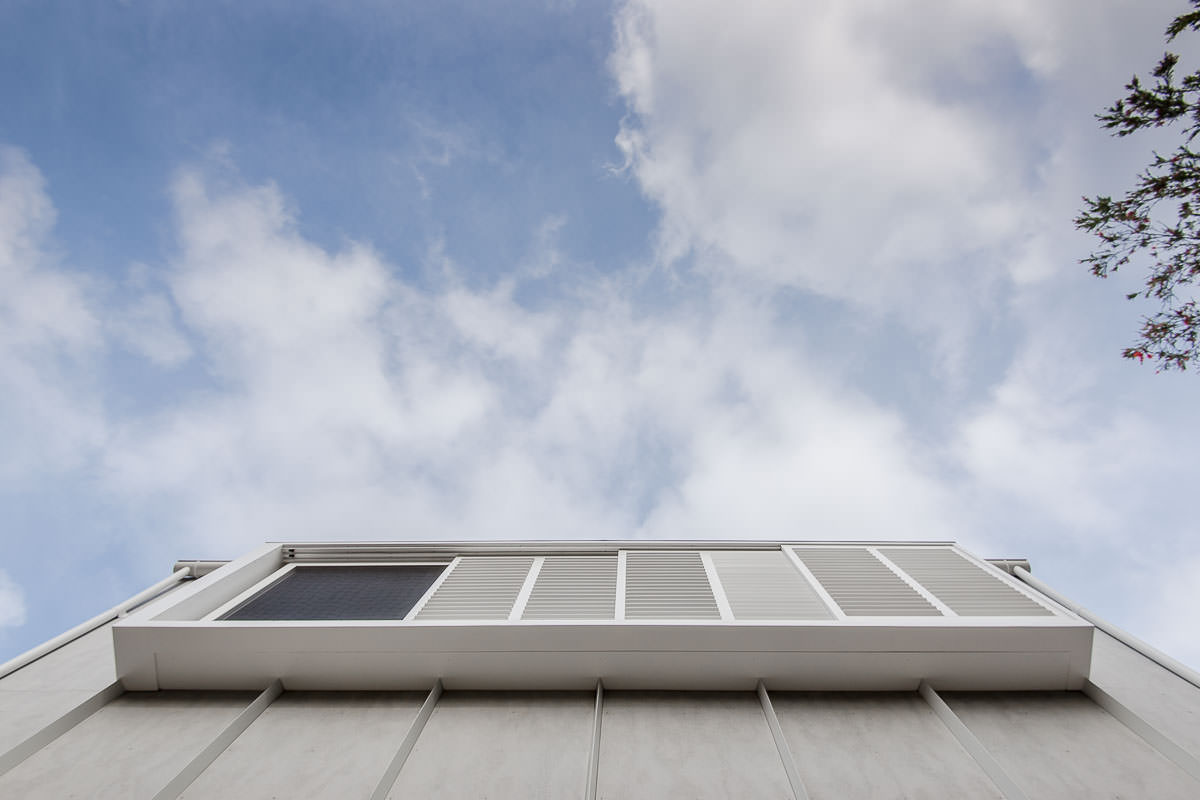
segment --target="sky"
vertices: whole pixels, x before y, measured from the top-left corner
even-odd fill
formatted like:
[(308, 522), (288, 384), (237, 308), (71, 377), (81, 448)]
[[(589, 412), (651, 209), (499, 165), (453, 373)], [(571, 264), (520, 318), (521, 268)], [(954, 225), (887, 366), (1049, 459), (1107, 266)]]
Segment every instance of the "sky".
[[(1079, 263), (1092, 244), (1071, 225), (1084, 195), (1121, 193), (1171, 133), (1112, 139), (1093, 118), (1165, 52), (1163, 31), (1183, 0), (960, 0), (904, 0), (536, 2), (46, 2), (0, 1), (0, 661), (35, 645), (164, 578), (176, 559), (230, 559), (265, 541), (537, 538), (954, 540), (983, 557), (1027, 557), (1049, 585), (1182, 660), (1200, 665), (1200, 533), (1195, 505), (1198, 379), (1121, 359), (1148, 307), (1124, 298), (1139, 285), (1138, 265), (1101, 282)], [(1198, 39), (1179, 40), (1186, 66)]]

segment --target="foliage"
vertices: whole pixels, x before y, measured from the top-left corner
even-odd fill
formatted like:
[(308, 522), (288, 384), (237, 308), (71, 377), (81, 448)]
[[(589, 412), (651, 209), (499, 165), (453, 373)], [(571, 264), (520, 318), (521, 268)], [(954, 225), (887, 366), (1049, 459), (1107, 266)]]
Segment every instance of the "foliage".
[[(1123, 351), (1124, 358), (1155, 361), (1160, 369), (1186, 369), (1191, 362), (1200, 365), (1200, 310), (1194, 292), (1200, 280), (1200, 149), (1193, 149), (1192, 142), (1200, 133), (1200, 69), (1176, 81), (1175, 70), (1180, 56), (1167, 52), (1152, 73), (1155, 82), (1146, 88), (1136, 75), (1126, 86), (1127, 95), (1096, 117), (1117, 136), (1126, 136), (1145, 129), (1181, 124), (1185, 141), (1167, 156), (1154, 152), (1152, 162), (1137, 178), (1136, 185), (1118, 200), (1108, 196), (1083, 197), (1085, 207), (1075, 219), (1076, 228), (1096, 234), (1100, 242), (1095, 251), (1081, 262), (1089, 265), (1093, 274), (1103, 278), (1129, 263), (1136, 256), (1152, 263), (1145, 287), (1126, 296), (1132, 300), (1141, 297), (1159, 302), (1159, 311), (1144, 318), (1138, 341)], [(1185, 31), (1200, 31), (1200, 0), (1190, 0), (1193, 10), (1176, 18), (1166, 30), (1168, 44)]]

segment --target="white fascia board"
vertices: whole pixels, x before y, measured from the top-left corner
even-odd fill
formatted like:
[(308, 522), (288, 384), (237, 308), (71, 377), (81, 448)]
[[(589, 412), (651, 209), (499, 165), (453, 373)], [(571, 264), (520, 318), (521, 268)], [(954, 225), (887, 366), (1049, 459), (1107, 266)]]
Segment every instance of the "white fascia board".
[(441, 677), (450, 689), (535, 688), (549, 689), (588, 688), (601, 678), (609, 688), (650, 689), (746, 689), (762, 678), (778, 689), (910, 690), (924, 677), (947, 689), (1069, 689), (1081, 687), (1089, 664), (1093, 627), (1077, 622), (964, 625), (960, 617), (934, 625), (858, 620), (799, 624), (695, 622), (553, 623), (482, 623), (432, 624), (361, 622), (151, 622), (114, 628), (119, 676), (127, 689), (247, 689), (279, 677), (288, 689), (414, 689)]

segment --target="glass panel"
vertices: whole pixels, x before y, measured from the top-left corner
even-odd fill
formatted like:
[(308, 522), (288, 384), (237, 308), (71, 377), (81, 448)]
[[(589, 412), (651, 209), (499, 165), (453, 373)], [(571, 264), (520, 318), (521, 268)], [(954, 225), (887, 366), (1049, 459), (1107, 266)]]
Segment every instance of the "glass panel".
[(374, 565), (368, 566), (321, 566), (299, 567), (220, 618), (226, 620), (402, 620), (445, 569), (445, 565)]

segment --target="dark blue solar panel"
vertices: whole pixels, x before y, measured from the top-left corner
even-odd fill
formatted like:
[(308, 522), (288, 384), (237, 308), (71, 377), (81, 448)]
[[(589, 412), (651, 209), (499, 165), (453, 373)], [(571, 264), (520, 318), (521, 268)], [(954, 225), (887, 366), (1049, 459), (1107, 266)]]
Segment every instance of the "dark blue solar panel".
[(227, 620), (401, 620), (427, 591), (445, 569), (446, 565), (380, 565), (376, 566), (315, 566), (297, 567), (280, 580), (264, 589), (220, 618)]

